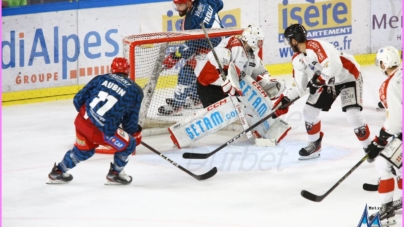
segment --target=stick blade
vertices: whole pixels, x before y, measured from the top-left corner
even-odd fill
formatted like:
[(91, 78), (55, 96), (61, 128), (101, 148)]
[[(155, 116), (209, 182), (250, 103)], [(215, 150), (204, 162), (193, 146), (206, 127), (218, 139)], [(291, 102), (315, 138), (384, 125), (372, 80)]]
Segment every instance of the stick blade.
[(363, 185), (363, 190), (368, 191), (378, 191), (378, 186), (379, 186), (378, 184), (376, 185), (365, 183)]
[(320, 202), (322, 201), (324, 197), (322, 196), (318, 196), (311, 193), (305, 190), (302, 190), (301, 193), (301, 195), (305, 198), (314, 202)]
[(205, 154), (199, 153), (184, 153), (183, 156), (184, 159), (205, 159), (211, 156), (210, 155), (209, 153)]
[(196, 178), (199, 180), (205, 180), (210, 178), (214, 176), (217, 172), (218, 171), (216, 167), (214, 167), (214, 168), (207, 172), (207, 173), (200, 175), (196, 175)]

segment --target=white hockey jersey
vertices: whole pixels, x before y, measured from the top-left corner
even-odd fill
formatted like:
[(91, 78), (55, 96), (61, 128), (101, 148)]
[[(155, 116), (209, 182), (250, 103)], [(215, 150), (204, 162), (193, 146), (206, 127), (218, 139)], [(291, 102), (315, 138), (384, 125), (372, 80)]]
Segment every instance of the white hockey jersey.
[[(269, 74), (265, 68), (259, 56), (255, 52), (249, 51), (247, 52), (244, 47), (241, 40), (235, 36), (231, 36), (222, 40), (215, 49), (217, 53), (221, 48), (225, 48), (231, 51), (231, 57), (230, 61), (234, 63), (236, 67), (236, 69), (242, 79), (246, 75), (250, 75), (256, 81), (258, 75), (262, 75)], [(198, 80), (202, 85), (206, 86), (210, 84), (219, 86), (224, 83), (218, 71), (218, 65), (216, 61), (212, 52), (210, 51), (205, 58), (201, 59), (197, 59), (197, 63), (194, 71), (196, 76)]]
[(326, 85), (336, 85), (357, 80), (360, 75), (360, 66), (356, 61), (352, 55), (340, 52), (331, 44), (327, 42), (319, 40), (306, 40), (306, 54), (302, 53), (295, 53), (292, 58), (293, 74), (296, 86), (290, 89), (285, 94), (291, 99), (297, 98), (301, 93), (307, 89), (307, 84), (312, 78), (315, 72), (321, 72), (321, 76), (317, 79), (324, 81)]
[(386, 109), (386, 119), (383, 126), (386, 131), (390, 134), (396, 134), (402, 131), (402, 72), (402, 68), (399, 68), (390, 75), (382, 84), (379, 90), (380, 99), (385, 107)]

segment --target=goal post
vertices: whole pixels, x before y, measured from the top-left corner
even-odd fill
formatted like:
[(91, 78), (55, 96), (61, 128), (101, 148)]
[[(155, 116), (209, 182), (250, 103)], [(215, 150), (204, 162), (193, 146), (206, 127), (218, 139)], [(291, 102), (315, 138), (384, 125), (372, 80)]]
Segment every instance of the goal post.
[[(126, 36), (123, 40), (123, 56), (128, 59), (130, 66), (130, 78), (143, 88), (144, 98), (141, 107), (139, 118), (139, 123), (145, 130), (145, 135), (150, 135), (168, 133), (167, 128), (176, 123), (193, 115), (198, 110), (190, 108), (188, 109), (184, 107), (180, 115), (172, 116), (167, 116), (159, 113), (158, 108), (165, 105), (173, 98), (177, 84), (179, 72), (188, 75), (194, 75), (192, 67), (194, 67), (196, 62), (195, 59), (204, 58), (210, 50), (202, 45), (206, 40), (203, 30), (187, 30), (188, 31), (150, 33)], [(188, 41), (193, 41), (196, 47), (194, 55), (187, 59), (181, 59), (172, 69), (163, 69), (163, 62), (166, 56), (171, 53), (176, 51), (179, 46)], [(208, 29), (209, 36), (213, 39), (241, 34), (244, 29), (226, 28), (221, 29)], [(184, 78), (194, 81), (189, 81), (190, 84), (195, 82), (196, 76), (188, 76)], [(194, 101), (193, 97), (187, 97), (187, 103), (191, 103)]]

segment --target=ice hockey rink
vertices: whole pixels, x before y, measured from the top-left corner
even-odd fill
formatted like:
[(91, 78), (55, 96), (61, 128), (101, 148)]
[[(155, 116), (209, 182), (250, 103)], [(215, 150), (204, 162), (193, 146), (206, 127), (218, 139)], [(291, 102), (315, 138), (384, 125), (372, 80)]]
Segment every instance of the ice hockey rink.
[[(367, 192), (362, 189), (363, 183), (376, 183), (377, 177), (373, 165), (365, 162), (321, 202), (317, 203), (305, 199), (299, 194), (303, 189), (319, 195), (324, 193), (364, 156), (364, 152), (341, 110), (340, 99), (335, 102), (330, 112), (322, 112), (323, 147), (320, 158), (306, 161), (298, 161), (298, 150), (307, 144), (304, 122), (301, 112), (304, 104), (304, 98), (291, 107), (286, 118), (293, 128), (285, 139), (276, 147), (255, 147), (249, 144), (246, 138), (242, 138), (206, 160), (186, 160), (181, 157), (184, 152), (210, 152), (239, 133), (234, 131), (222, 131), (201, 140), (186, 149), (174, 149), (168, 135), (144, 137), (144, 141), (184, 167), (197, 174), (201, 174), (216, 166), (219, 171), (214, 177), (205, 181), (197, 181), (143, 146), (137, 147), (137, 155), (131, 157), (125, 171), (133, 177), (133, 184), (125, 186), (104, 186), (112, 155), (97, 154), (70, 171), (75, 176), (71, 183), (63, 185), (47, 185), (47, 175), (55, 162), (59, 162), (71, 147), (75, 137), (73, 123), (76, 112), (71, 100), (3, 107), (3, 224), (8, 227), (17, 226), (41, 227), (48, 226), (167, 226), (184, 227), (188, 226), (255, 227), (274, 226), (325, 227), (358, 226), (366, 204), (371, 207), (380, 207), (377, 192)], [(385, 78), (375, 66), (366, 66), (361, 68), (364, 78), (364, 107), (363, 114), (370, 126), (372, 137), (378, 132), (384, 121), (385, 111), (376, 110), (379, 86)], [(397, 226), (402, 226), (401, 212), (396, 215)], [(285, 78), (289, 87), (292, 82), (290, 74), (277, 78)], [(395, 199), (402, 195), (396, 186)]]

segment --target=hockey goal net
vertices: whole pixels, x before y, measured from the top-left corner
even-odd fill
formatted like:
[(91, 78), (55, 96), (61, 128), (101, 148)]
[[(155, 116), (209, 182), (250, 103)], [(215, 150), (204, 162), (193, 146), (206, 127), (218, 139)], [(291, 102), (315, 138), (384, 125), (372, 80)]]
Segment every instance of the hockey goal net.
[[(131, 68), (130, 77), (143, 88), (144, 95), (139, 118), (139, 123), (144, 129), (148, 129), (146, 134), (155, 134), (168, 133), (166, 128), (194, 114), (201, 106), (196, 105), (198, 101), (187, 96), (185, 105), (183, 109), (175, 115), (165, 115), (158, 112), (159, 108), (166, 105), (172, 101), (177, 86), (178, 76), (180, 72), (189, 75), (194, 75), (191, 65), (195, 63), (195, 58), (203, 58), (209, 50), (206, 46), (206, 41), (205, 36), (202, 30), (187, 30), (189, 31), (171, 32), (164, 32), (134, 35), (128, 36), (123, 39), (123, 56), (129, 60)], [(182, 59), (171, 69), (163, 69), (163, 62), (166, 56), (175, 51), (182, 43), (192, 40), (195, 48), (195, 54), (186, 60)], [(208, 29), (210, 39), (239, 35), (242, 33), (243, 29)], [(186, 76), (185, 80), (191, 80), (184, 83), (189, 84), (195, 83), (195, 76)]]

